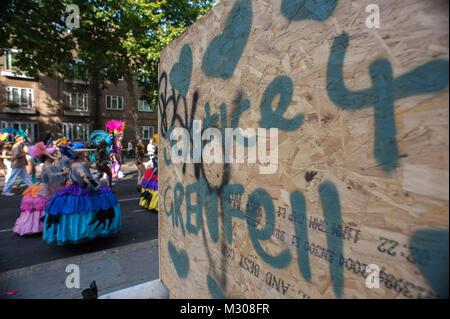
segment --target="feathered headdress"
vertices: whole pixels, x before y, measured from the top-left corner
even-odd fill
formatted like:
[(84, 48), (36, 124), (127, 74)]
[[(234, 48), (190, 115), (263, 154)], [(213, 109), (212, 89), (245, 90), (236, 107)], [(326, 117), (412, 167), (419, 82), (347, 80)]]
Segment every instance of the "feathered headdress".
[(3, 133), (1, 133), (0, 138), (0, 142), (2, 142), (6, 140), (8, 138), (9, 134), (10, 133), (5, 132)]
[(113, 120), (111, 120), (106, 123), (107, 130), (108, 129), (109, 134), (120, 135), (123, 133), (125, 122), (121, 121)]
[(120, 148), (118, 144), (118, 141), (122, 135), (124, 130), (125, 122), (121, 121), (113, 120), (111, 120), (106, 123), (106, 126), (108, 130), (109, 135), (111, 136), (112, 142), (113, 151), (114, 153), (118, 153), (120, 152)]
[(9, 127), (1, 129), (2, 137), (4, 133), (8, 133), (10, 135), (15, 137), (17, 136), (21, 136), (25, 139), (25, 143), (28, 145), (30, 142), (28, 138), (27, 132), (22, 129), (17, 129)]
[(29, 147), (28, 152), (33, 158), (42, 156), (46, 150), (45, 148), (45, 144), (43, 142), (39, 142)]
[(61, 137), (63, 138), (60, 138), (56, 141), (56, 145), (59, 146), (64, 146), (68, 144), (68, 141), (67, 141), (66, 137)]
[(74, 150), (80, 149), (84, 149), (85, 148), (85, 144), (82, 142), (76, 142), (75, 144), (74, 142), (72, 146), (71, 144), (71, 148)]
[[(89, 143), (90, 147), (95, 147), (99, 145), (101, 141), (105, 141), (108, 145), (111, 145), (112, 141), (112, 139), (110, 135), (109, 134), (102, 130), (96, 130), (90, 135), (89, 139)], [(109, 146), (107, 150), (109, 153)]]
[(32, 157), (33, 158), (38, 158), (42, 156), (43, 155), (48, 155), (53, 158), (53, 156), (56, 152), (56, 149), (45, 145), (44, 142), (40, 142), (33, 145), (28, 148), (28, 152)]

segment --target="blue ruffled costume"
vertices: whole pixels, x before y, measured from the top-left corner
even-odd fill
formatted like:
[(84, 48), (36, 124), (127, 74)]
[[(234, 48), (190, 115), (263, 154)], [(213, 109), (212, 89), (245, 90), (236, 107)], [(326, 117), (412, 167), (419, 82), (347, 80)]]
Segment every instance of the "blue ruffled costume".
[(102, 186), (96, 190), (89, 187), (83, 180), (81, 176), (85, 175), (92, 179), (91, 171), (83, 163), (74, 163), (70, 175), (70, 179), (73, 184), (59, 191), (52, 199), (45, 209), (46, 213), (44, 223), (43, 239), (50, 243), (56, 242), (59, 246), (68, 243), (77, 243), (98, 237), (104, 237), (117, 232), (121, 229), (122, 224), (120, 206), (117, 199), (108, 187)]

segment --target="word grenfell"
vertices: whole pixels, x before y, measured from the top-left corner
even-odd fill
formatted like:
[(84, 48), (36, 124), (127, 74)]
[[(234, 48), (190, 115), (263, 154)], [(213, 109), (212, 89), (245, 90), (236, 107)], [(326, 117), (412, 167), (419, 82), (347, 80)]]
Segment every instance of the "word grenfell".
[[(248, 128), (244, 130), (241, 128), (230, 128), (220, 129), (211, 127), (201, 130), (201, 120), (193, 120), (192, 136), (187, 129), (179, 127), (171, 129), (170, 138), (171, 150), (170, 155), (173, 163), (244, 163), (245, 153), (244, 147), (247, 147), (247, 163), (256, 163), (257, 157), (260, 164), (260, 174), (273, 174), (277, 171), (278, 165), (278, 128), (258, 128), (256, 136), (254, 128)], [(269, 139), (269, 154), (267, 154), (267, 139)], [(236, 140), (236, 152), (234, 155), (234, 140)], [(245, 138), (249, 138), (247, 144)], [(223, 130), (225, 136), (222, 135)]]

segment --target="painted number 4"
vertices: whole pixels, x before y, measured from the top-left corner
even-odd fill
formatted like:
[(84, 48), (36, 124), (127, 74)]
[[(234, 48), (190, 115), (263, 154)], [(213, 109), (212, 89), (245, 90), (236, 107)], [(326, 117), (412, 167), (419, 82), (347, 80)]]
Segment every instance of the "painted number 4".
[(374, 264), (371, 264), (366, 267), (366, 273), (370, 273), (369, 274), (366, 279), (365, 282), (366, 287), (370, 289), (375, 288), (380, 288), (379, 272), (379, 268), (378, 265)]

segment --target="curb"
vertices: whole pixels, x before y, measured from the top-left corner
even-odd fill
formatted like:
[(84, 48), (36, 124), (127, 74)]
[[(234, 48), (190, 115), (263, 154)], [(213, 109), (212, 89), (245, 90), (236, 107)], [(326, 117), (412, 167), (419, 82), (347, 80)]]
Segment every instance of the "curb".
[(107, 294), (98, 297), (98, 299), (169, 299), (169, 291), (165, 285), (158, 279), (155, 280), (151, 281), (120, 290)]

